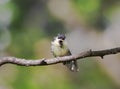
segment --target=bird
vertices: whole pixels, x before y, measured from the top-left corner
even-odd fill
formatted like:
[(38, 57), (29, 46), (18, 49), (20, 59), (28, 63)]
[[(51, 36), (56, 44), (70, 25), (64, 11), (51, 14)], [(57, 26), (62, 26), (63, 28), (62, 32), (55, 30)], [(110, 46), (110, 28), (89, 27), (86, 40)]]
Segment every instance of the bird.
[[(51, 40), (51, 51), (54, 57), (60, 57), (72, 55), (69, 49), (67, 44), (66, 37), (64, 34), (59, 34), (55, 37), (54, 38), (52, 42)], [(63, 62), (63, 66), (64, 64), (70, 71), (75, 72), (79, 71), (78, 64), (77, 65), (77, 60), (69, 60), (71, 61), (67, 61)]]

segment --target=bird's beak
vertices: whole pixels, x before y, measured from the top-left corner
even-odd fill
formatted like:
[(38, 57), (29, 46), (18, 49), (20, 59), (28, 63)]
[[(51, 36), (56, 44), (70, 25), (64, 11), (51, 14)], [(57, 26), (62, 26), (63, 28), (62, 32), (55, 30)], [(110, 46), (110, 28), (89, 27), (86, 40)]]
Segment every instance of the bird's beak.
[(59, 42), (61, 48), (63, 45), (63, 40), (61, 40)]

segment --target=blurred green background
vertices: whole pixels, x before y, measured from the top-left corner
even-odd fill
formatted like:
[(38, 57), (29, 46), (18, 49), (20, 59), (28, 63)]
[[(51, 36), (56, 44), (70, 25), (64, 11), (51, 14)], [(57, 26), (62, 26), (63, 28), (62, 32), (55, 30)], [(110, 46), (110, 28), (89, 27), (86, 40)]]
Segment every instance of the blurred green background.
[[(110, 48), (120, 46), (119, 42), (120, 14), (120, 0), (0, 0), (0, 56), (12, 56), (29, 59), (33, 59), (35, 60), (39, 58), (49, 58), (53, 57), (50, 51), (50, 43), (53, 37), (60, 33), (65, 33), (68, 37), (68, 43), (71, 50), (73, 54), (81, 52), (92, 48), (94, 50)], [(114, 57), (109, 56), (102, 60), (99, 58), (86, 58), (83, 60), (79, 60), (79, 65), (80, 71), (77, 73), (72, 73), (65, 67), (61, 64), (52, 65), (48, 66), (26, 67), (9, 64), (4, 65), (0, 67), (0, 89), (120, 89), (120, 64), (119, 55), (115, 56), (111, 55)]]

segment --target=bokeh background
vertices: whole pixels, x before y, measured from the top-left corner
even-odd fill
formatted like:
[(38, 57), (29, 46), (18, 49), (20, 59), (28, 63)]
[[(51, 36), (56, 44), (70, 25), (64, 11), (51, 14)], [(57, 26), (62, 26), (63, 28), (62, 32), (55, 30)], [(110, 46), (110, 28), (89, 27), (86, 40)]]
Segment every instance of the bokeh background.
[[(67, 37), (68, 45), (73, 55), (90, 49), (94, 50), (107, 49), (107, 48), (120, 47), (120, 0), (0, 0), (0, 57), (7, 56), (13, 56), (22, 58), (31, 59), (35, 60), (39, 58), (49, 58), (53, 57), (50, 51), (50, 43), (53, 37), (60, 33), (64, 33)], [(10, 64), (7, 64), (0, 67), (0, 89), (120, 89), (120, 54), (115, 54), (117, 55), (112, 55), (106, 56), (102, 59), (98, 57), (90, 58), (86, 58), (82, 60), (78, 60), (79, 64), (80, 71), (77, 73), (72, 73), (65, 67), (61, 64), (52, 65), (48, 66), (26, 67), (18, 66)]]

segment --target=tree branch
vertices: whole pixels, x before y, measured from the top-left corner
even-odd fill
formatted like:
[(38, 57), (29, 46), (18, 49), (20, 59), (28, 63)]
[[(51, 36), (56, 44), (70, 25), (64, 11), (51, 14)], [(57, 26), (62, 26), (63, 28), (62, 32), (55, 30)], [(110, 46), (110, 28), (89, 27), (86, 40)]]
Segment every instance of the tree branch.
[(32, 60), (21, 59), (23, 58), (9, 57), (1, 57), (0, 60), (0, 66), (8, 63), (14, 64), (22, 66), (37, 66), (50, 65), (60, 63), (66, 61), (72, 60), (76, 60), (88, 57), (93, 57), (97, 56), (103, 58), (103, 56), (108, 55), (120, 53), (120, 47), (115, 48), (110, 49), (95, 51), (89, 50), (85, 52), (79, 53), (81, 54), (67, 56), (61, 57), (52, 58), (48, 59), (43, 58), (43, 59), (34, 60), (30, 59)]

